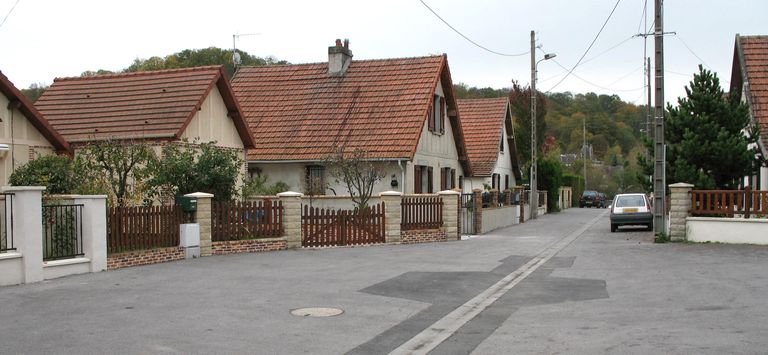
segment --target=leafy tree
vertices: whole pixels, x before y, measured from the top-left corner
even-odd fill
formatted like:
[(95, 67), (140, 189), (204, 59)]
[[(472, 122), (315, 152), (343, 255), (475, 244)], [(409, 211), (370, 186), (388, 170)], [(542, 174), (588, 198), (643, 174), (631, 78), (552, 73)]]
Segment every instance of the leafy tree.
[(20, 90), (23, 95), (33, 103), (50, 87), (44, 83), (33, 83), (26, 89), (22, 89)]
[(361, 210), (367, 207), (375, 185), (379, 181), (386, 175), (380, 165), (375, 164), (367, 159), (367, 154), (364, 150), (356, 149), (350, 152), (345, 151), (344, 147), (334, 147), (334, 153), (326, 158), (324, 163), (329, 168), (329, 174), (335, 178), (337, 183), (343, 182), (353, 201), (357, 206)]
[[(133, 72), (166, 69), (171, 69), (211, 65), (223, 65), (227, 74), (230, 78), (234, 75), (235, 69), (232, 60), (232, 50), (213, 47), (199, 49), (186, 49), (179, 52), (162, 57), (155, 56), (147, 59), (136, 59), (124, 72)], [(274, 64), (288, 64), (283, 60), (278, 60), (272, 57), (263, 58), (257, 57), (238, 49), (241, 56), (241, 65), (260, 66)]]
[(272, 196), (289, 190), (289, 186), (283, 181), (279, 181), (271, 185), (268, 185), (268, 176), (264, 174), (265, 175), (258, 175), (244, 180), (241, 194), (244, 199), (254, 196)]
[(163, 199), (195, 192), (205, 192), (214, 194), (214, 200), (225, 201), (230, 200), (237, 195), (237, 179), (242, 167), (243, 161), (235, 150), (217, 147), (211, 142), (199, 144), (184, 142), (165, 145), (162, 150), (162, 156), (157, 162), (153, 170), (153, 176), (149, 183), (160, 194)]
[(743, 132), (749, 128), (750, 121), (748, 107), (737, 100), (737, 95), (725, 96), (717, 75), (699, 65), (699, 74), (694, 74), (693, 81), (686, 88), (686, 98), (678, 98), (678, 107), (669, 106), (665, 132), (667, 143), (667, 182), (688, 182), (702, 189), (728, 189), (737, 188), (741, 178), (752, 173), (756, 155), (748, 147), (749, 142)]
[[(524, 87), (514, 80), (513, 85), (509, 93), (510, 104), (513, 116), (517, 118), (516, 122), (515, 131), (517, 148), (524, 163), (530, 164), (531, 150), (531, 91), (530, 87)], [(547, 129), (545, 118), (547, 111), (547, 102), (545, 96), (541, 93), (537, 92), (536, 133), (537, 145), (544, 142), (545, 133)], [(535, 148), (540, 152), (540, 146)]]
[(559, 211), (558, 207), (559, 195), (559, 190), (563, 183), (563, 173), (561, 163), (557, 160), (546, 158), (537, 159), (537, 169), (538, 173), (537, 186), (538, 189), (547, 191), (547, 205), (549, 211)]
[(469, 99), (490, 98), (494, 98), (503, 97), (508, 94), (509, 89), (494, 89), (490, 87), (482, 88), (470, 87), (463, 83), (459, 83), (454, 85), (454, 93), (457, 99)]
[(108, 140), (90, 142), (78, 150), (76, 160), (77, 172), (92, 184), (98, 185), (102, 184), (106, 185), (111, 193), (110, 202), (119, 206), (124, 206), (131, 200), (143, 200), (148, 192), (148, 187), (145, 182), (151, 175), (152, 167), (156, 157), (152, 148), (142, 141), (120, 141), (108, 139)]
[(17, 186), (46, 186), (46, 193), (55, 194), (66, 194), (73, 193), (77, 187), (78, 183), (76, 178), (78, 175), (74, 173), (72, 166), (72, 161), (68, 156), (52, 155), (46, 155), (30, 161), (16, 169), (11, 175), (9, 179), (10, 185)]

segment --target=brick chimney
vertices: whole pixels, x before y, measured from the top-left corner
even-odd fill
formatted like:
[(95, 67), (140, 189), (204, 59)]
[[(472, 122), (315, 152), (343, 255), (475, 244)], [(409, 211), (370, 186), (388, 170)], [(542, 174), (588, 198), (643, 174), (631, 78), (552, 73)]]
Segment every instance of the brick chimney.
[(336, 39), (335, 45), (328, 48), (329, 61), (328, 62), (328, 74), (332, 76), (343, 76), (351, 63), (353, 54), (349, 48), (349, 40), (345, 38), (343, 45), (340, 39)]

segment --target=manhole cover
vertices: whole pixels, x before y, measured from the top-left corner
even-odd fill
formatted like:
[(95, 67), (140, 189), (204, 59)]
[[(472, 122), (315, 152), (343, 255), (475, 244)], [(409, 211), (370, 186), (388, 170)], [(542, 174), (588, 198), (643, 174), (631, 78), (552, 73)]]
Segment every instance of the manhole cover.
[(292, 315), (304, 317), (328, 317), (340, 315), (344, 312), (342, 309), (335, 308), (321, 307), (310, 307), (306, 308), (300, 308), (291, 310), (290, 312)]

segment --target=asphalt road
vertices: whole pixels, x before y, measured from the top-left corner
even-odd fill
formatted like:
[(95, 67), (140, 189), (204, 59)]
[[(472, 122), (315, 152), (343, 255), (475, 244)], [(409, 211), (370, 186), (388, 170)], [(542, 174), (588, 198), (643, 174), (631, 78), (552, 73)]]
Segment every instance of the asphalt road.
[[(768, 247), (707, 244), (652, 244), (652, 233), (633, 229), (610, 234), (606, 210), (575, 208), (469, 240), (441, 243), (290, 251), (213, 257), (69, 277), (35, 284), (0, 288), (0, 354), (66, 353), (77, 354), (113, 353), (146, 354), (164, 353), (335, 354), (429, 353), (434, 354), (621, 354), (676, 353), (684, 354), (765, 353), (768, 348)], [(289, 311), (305, 307), (334, 307), (345, 312), (334, 317), (299, 317)], [(402, 350), (409, 344), (419, 344), (415, 350)]]

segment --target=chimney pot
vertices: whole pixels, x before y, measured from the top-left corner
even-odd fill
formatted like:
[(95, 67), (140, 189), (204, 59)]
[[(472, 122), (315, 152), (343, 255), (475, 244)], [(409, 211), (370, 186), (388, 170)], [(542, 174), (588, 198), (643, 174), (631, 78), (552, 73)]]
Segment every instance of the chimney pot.
[(336, 39), (335, 46), (328, 47), (328, 53), (329, 57), (328, 64), (328, 74), (332, 76), (343, 76), (351, 63), (353, 54), (349, 48), (349, 40), (345, 38), (343, 45), (340, 39)]

